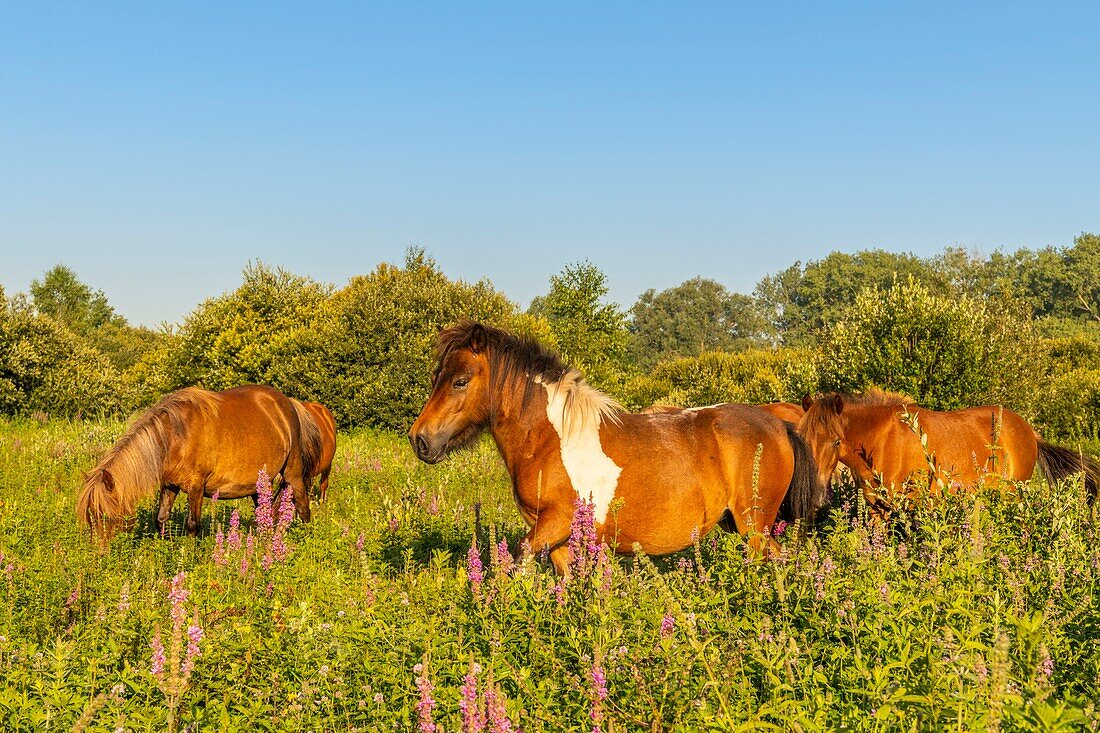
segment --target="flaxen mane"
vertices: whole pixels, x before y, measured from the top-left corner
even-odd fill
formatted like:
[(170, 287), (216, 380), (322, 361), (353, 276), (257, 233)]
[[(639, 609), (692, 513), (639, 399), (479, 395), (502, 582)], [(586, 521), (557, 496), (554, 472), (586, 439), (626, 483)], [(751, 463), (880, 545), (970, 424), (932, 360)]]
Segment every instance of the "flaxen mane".
[[(545, 385), (552, 396), (561, 394), (564, 398), (563, 424), (568, 435), (591, 423), (598, 424), (604, 418), (618, 423), (623, 409), (613, 398), (587, 384), (580, 372), (563, 363), (559, 355), (530, 338), (512, 334), (504, 330), (467, 321), (463, 321), (440, 332), (437, 345), (438, 363), (436, 377), (444, 360), (454, 349), (469, 348), (476, 329), (482, 328), (486, 338), (485, 350), (490, 366), (491, 394), (497, 394), (508, 384), (521, 383), (523, 388), (522, 407), (526, 409), (538, 385)], [(490, 417), (496, 408), (493, 404)]]
[[(131, 517), (139, 501), (160, 486), (163, 467), (170, 437), (183, 435), (186, 430), (184, 415), (186, 408), (193, 408), (209, 415), (217, 414), (219, 395), (196, 388), (186, 388), (166, 396), (135, 419), (127, 431), (86, 476), (77, 504), (77, 517), (89, 526), (104, 517)], [(110, 473), (109, 479), (105, 479), (105, 471)]]

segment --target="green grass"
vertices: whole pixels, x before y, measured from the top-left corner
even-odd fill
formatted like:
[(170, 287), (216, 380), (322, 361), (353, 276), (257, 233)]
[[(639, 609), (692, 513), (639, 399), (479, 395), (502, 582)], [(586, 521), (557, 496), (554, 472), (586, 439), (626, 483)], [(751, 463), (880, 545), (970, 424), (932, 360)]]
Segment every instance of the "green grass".
[[(447, 731), (460, 731), (460, 689), (473, 661), (480, 665), (479, 685), (499, 688), (511, 720), (526, 731), (592, 731), (593, 708), (603, 730), (1100, 730), (1100, 517), (1091, 517), (1076, 483), (1022, 485), (1018, 494), (952, 497), (883, 533), (853, 510), (837, 513), (804, 544), (785, 539), (785, 558), (769, 563), (748, 562), (741, 538), (717, 532), (671, 559), (620, 556), (611, 568), (609, 590), (602, 571), (559, 588), (547, 563), (510, 575), (488, 566), (479, 599), (467, 581), (466, 554), (476, 532), (480, 549), (503, 537), (513, 549), (524, 532), (500, 460), (488, 442), (435, 467), (417, 463), (402, 436), (362, 431), (341, 437), (327, 505), (315, 508), (313, 523), (290, 527), (290, 558), (263, 571), (258, 549), (242, 574), (239, 550), (224, 565), (214, 562), (215, 536), (239, 507), (245, 529), (253, 527), (251, 501), (206, 503), (202, 537), (182, 538), (183, 501), (173, 516), (174, 537), (156, 537), (147, 504), (135, 529), (98, 554), (75, 524), (73, 508), (80, 477), (121, 432), (121, 422), (0, 422), (0, 730), (164, 730), (174, 700), (181, 730), (416, 730), (417, 663), (434, 688), (434, 720)], [(188, 685), (174, 692), (150, 674), (152, 635), (170, 641), (169, 582), (185, 571), (187, 621), (205, 630)], [(600, 702), (590, 675), (595, 665), (606, 672), (609, 696)], [(661, 635), (666, 615), (674, 628)]]

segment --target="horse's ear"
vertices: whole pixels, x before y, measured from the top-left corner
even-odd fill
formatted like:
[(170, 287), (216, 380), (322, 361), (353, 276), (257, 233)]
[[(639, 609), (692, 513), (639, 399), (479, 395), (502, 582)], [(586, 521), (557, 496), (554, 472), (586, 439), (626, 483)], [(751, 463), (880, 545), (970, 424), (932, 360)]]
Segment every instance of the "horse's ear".
[(488, 335), (484, 327), (480, 323), (474, 325), (470, 332), (469, 347), (474, 354), (482, 353), (486, 348), (488, 340)]
[(115, 488), (115, 482), (113, 477), (109, 470), (103, 469), (101, 473), (101, 479), (104, 486), (108, 492), (113, 492)]
[(813, 398), (808, 394), (803, 396), (801, 403), (804, 411), (809, 411), (813, 404)]
[(832, 407), (838, 416), (843, 412), (843, 398), (838, 394), (834, 394), (832, 400)]

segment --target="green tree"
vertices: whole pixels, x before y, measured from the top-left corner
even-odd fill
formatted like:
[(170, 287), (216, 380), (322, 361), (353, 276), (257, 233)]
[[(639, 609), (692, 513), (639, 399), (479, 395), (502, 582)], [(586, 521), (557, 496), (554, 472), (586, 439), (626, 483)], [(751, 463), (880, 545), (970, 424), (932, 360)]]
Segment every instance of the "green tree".
[(731, 292), (714, 280), (695, 278), (665, 291), (646, 290), (630, 310), (631, 354), (635, 362), (646, 369), (663, 359), (697, 355), (707, 351), (731, 351), (756, 343), (765, 327), (751, 297)]
[(939, 289), (946, 288), (947, 282), (930, 264), (911, 254), (890, 252), (877, 249), (861, 251), (853, 254), (834, 252), (821, 260), (810, 262), (803, 269), (797, 264), (776, 275), (764, 278), (755, 289), (761, 311), (772, 325), (772, 330), (783, 343), (794, 345), (809, 343), (825, 327), (837, 321), (841, 314), (854, 303), (857, 295), (867, 287), (886, 288), (897, 278), (903, 279), (910, 277)]
[(570, 264), (561, 273), (551, 277), (549, 294), (533, 299), (528, 312), (532, 315), (545, 318), (552, 334), (565, 360), (578, 369), (595, 385), (608, 389), (620, 384), (627, 369), (629, 336), (626, 315), (617, 304), (605, 302), (608, 291), (606, 276), (599, 268), (589, 262)]
[(58, 264), (46, 273), (41, 280), (33, 280), (30, 289), (33, 305), (39, 313), (50, 316), (78, 335), (86, 335), (92, 330), (119, 319), (102, 291), (94, 290), (80, 280), (71, 268)]
[(912, 277), (886, 289), (866, 288), (826, 335), (820, 354), (821, 389), (860, 390), (875, 386), (901, 392), (932, 409), (953, 409), (996, 402), (1024, 412), (1030, 412), (1039, 377), (1029, 323), (989, 301), (954, 295), (939, 295)]
[(301, 349), (305, 334), (316, 326), (330, 293), (329, 287), (278, 268), (273, 269), (262, 263), (253, 263), (244, 270), (242, 283), (235, 291), (207, 300), (188, 316), (166, 355), (165, 375), (171, 389), (194, 385), (217, 390), (248, 383), (270, 384), (280, 387), (281, 363)]
[(383, 263), (367, 276), (355, 277), (328, 302), (319, 321), (304, 340), (304, 348), (281, 365), (279, 381), (296, 394), (326, 403), (342, 424), (362, 424), (407, 431), (429, 395), (435, 359), (434, 348), (439, 331), (462, 319), (477, 320), (550, 341), (546, 323), (519, 313), (516, 305), (485, 281), (472, 284), (448, 279), (421, 249), (409, 250), (403, 268)]

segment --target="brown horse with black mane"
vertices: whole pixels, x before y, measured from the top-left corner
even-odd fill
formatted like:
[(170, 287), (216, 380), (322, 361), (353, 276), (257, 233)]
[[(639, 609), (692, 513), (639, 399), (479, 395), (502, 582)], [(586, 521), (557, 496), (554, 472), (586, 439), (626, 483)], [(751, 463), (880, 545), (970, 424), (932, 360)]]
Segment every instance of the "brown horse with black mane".
[[(1083, 472), (1089, 499), (1095, 498), (1100, 480), (1100, 464), (1094, 458), (1045, 442), (1023, 418), (1011, 410), (991, 405), (947, 412), (923, 409), (904, 396), (875, 389), (863, 394), (830, 393), (815, 399), (807, 397), (802, 401), (805, 412), (798, 429), (812, 449), (822, 480), (826, 482), (839, 461), (848, 467), (861, 484), (868, 503), (881, 513), (889, 508), (891, 494), (907, 496), (917, 491), (968, 488), (990, 481), (1027, 481), (1037, 466), (1048, 481)], [(917, 430), (927, 438), (925, 446)]]
[(256, 495), (257, 472), (262, 468), (291, 488), (298, 515), (306, 522), (310, 519), (308, 486), (322, 449), (317, 425), (303, 407), (271, 387), (251, 385), (215, 392), (190, 387), (170, 394), (140, 415), (85, 479), (77, 505), (78, 517), (107, 539), (121, 526), (131, 526), (138, 502), (160, 489), (160, 504), (155, 523), (162, 533), (178, 493), (182, 490), (189, 498), (189, 512), (186, 524), (187, 534), (197, 534), (203, 498), (217, 494), (224, 500)]
[(754, 548), (775, 549), (768, 532), (783, 507), (785, 518), (810, 520), (825, 499), (809, 451), (793, 429), (761, 409), (741, 404), (657, 414), (627, 414), (610, 398), (586, 384), (581, 376), (540, 344), (482, 324), (463, 322), (440, 333), (432, 394), (408, 435), (418, 457), (429, 464), (439, 462), (451, 451), (470, 443), (486, 428), (492, 434), (510, 475), (519, 511), (530, 529), (525, 544), (533, 553), (548, 550), (557, 572), (566, 573), (569, 563), (568, 538), (577, 498), (592, 502), (598, 535), (616, 550), (629, 551), (636, 542), (649, 554), (669, 553), (690, 546), (694, 532), (704, 534), (718, 524), (750, 534)]

